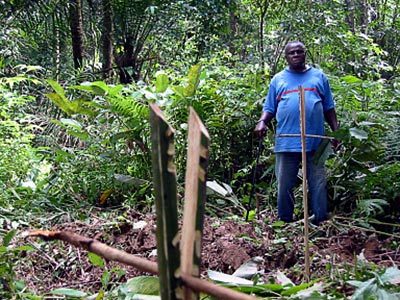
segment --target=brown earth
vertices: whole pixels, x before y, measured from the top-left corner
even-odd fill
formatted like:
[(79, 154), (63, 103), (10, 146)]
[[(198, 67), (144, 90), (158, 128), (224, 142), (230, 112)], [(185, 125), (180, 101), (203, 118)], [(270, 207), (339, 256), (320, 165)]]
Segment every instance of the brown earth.
[[(204, 278), (208, 269), (231, 274), (242, 264), (251, 258), (257, 256), (263, 257), (264, 261), (260, 266), (265, 281), (269, 281), (279, 269), (296, 284), (304, 282), (304, 242), (301, 221), (279, 226), (273, 225), (276, 217), (264, 214), (252, 222), (236, 219), (205, 218), (202, 251), (202, 266), (201, 273)], [(311, 278), (326, 278), (333, 273), (337, 276), (346, 271), (344, 266), (353, 266), (356, 259), (366, 259), (370, 262), (383, 266), (400, 265), (400, 247), (393, 250), (393, 238), (369, 232), (355, 226), (353, 220), (335, 217), (317, 227), (310, 227), (309, 235), (311, 260)], [(39, 239), (30, 238), (16, 242), (29, 244), (37, 250), (24, 253), (16, 268), (18, 277), (24, 279), (28, 288), (40, 294), (61, 287), (65, 287), (94, 292), (98, 291), (101, 286), (101, 277), (104, 271), (99, 267), (95, 267), (88, 259), (87, 250), (79, 249), (60, 241), (47, 242)], [(112, 222), (93, 216), (89, 222), (67, 222), (46, 229), (57, 231), (69, 230), (88, 237), (95, 238), (108, 245), (145, 258), (155, 261), (156, 240), (155, 235), (156, 223), (155, 214), (142, 215), (130, 210), (122, 219)], [(112, 282), (124, 282), (130, 278), (141, 275), (149, 275), (131, 267), (108, 261), (105, 268), (112, 273)], [(142, 221), (147, 222), (143, 228), (134, 229)], [(338, 283), (338, 289), (346, 289)]]

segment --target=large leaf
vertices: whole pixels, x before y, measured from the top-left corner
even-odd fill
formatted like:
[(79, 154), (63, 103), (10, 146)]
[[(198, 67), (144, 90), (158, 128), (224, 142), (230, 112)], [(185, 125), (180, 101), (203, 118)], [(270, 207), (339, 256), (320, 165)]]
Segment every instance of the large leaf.
[(369, 297), (373, 295), (373, 291), (377, 288), (375, 281), (376, 281), (376, 278), (372, 278), (364, 282), (358, 281), (353, 281), (351, 280), (346, 282), (352, 285), (357, 287), (356, 292), (352, 295), (351, 299), (357, 300), (370, 299)]
[(56, 289), (50, 292), (50, 294), (54, 294), (67, 296), (72, 297), (79, 298), (87, 296), (87, 293), (78, 290), (67, 288), (58, 288), (60, 289)]
[(344, 82), (352, 84), (353, 83), (361, 83), (362, 81), (362, 80), (352, 75), (347, 75), (349, 76), (345, 76), (341, 78)]
[(364, 140), (368, 139), (368, 133), (361, 129), (352, 127), (354, 128), (350, 128), (350, 135), (355, 138), (359, 140)]
[(162, 93), (168, 88), (169, 82), (168, 76), (164, 73), (158, 73), (156, 76), (156, 81), (155, 85), (156, 89), (156, 92), (161, 93)]
[(49, 94), (45, 94), (53, 103), (63, 111), (69, 115), (73, 114), (74, 112), (74, 110), (72, 109), (70, 101), (60, 95), (56, 93), (47, 93)]
[(209, 278), (214, 281), (226, 283), (234, 285), (247, 285), (251, 286), (253, 285), (253, 281), (236, 276), (227, 274), (221, 272), (210, 270), (208, 270), (207, 273)]
[(147, 276), (138, 276), (140, 277), (135, 277), (130, 279), (121, 287), (126, 294), (134, 294), (155, 295), (159, 295), (159, 291), (160, 289), (159, 284), (159, 280), (157, 277)]
[(199, 64), (191, 67), (191, 68), (188, 75), (189, 79), (188, 85), (185, 89), (185, 96), (188, 97), (194, 96), (195, 93), (198, 85), (201, 73), (201, 65)]
[(145, 180), (140, 178), (135, 178), (128, 175), (120, 174), (114, 174), (114, 177), (117, 181), (134, 186), (135, 187), (139, 187), (144, 184), (149, 182)]
[(326, 139), (323, 139), (316, 151), (313, 157), (313, 163), (317, 165), (322, 163), (326, 161), (329, 157), (329, 156), (333, 154), (333, 150), (332, 149), (330, 140)]
[(64, 99), (67, 100), (65, 94), (65, 92), (61, 85), (57, 82), (53, 80), (49, 79), (47, 81), (57, 94)]
[(45, 94), (54, 104), (62, 110), (69, 115), (78, 113), (93, 116), (97, 115), (97, 112), (87, 107), (96, 105), (95, 103), (81, 98), (73, 101), (69, 101), (66, 97), (65, 92), (61, 85), (55, 81), (51, 80), (46, 81), (52, 86), (56, 93), (51, 93)]
[(97, 81), (93, 82), (85, 82), (80, 85), (71, 86), (70, 88), (73, 89), (87, 91), (95, 95), (102, 96), (107, 95), (111, 96), (115, 96), (116, 95), (122, 91), (123, 87), (122, 85), (112, 86), (107, 85), (105, 82), (101, 81)]
[(387, 268), (384, 273), (381, 277), (382, 281), (385, 283), (390, 282), (388, 283), (395, 284), (400, 284), (400, 271), (398, 267), (396, 266), (392, 266), (394, 267)]

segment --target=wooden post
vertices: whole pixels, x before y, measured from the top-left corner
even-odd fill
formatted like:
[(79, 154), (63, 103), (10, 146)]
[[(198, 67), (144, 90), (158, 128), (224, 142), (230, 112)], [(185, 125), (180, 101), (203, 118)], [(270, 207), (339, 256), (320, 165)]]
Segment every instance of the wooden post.
[(302, 155), (302, 166), (303, 180), (302, 184), (303, 192), (303, 197), (304, 219), (304, 233), (305, 255), (305, 278), (307, 282), (310, 280), (310, 265), (309, 242), (309, 232), (308, 215), (307, 178), (307, 167), (306, 144), (306, 124), (305, 117), (306, 113), (305, 108), (305, 100), (304, 89), (300, 84), (298, 88), (300, 96), (300, 129), (301, 133)]
[(173, 161), (175, 152), (174, 143), (174, 136), (175, 132), (165, 119), (160, 109), (157, 105), (150, 103), (151, 143), (152, 141), (152, 162), (153, 180), (156, 202), (157, 228), (156, 234), (157, 238), (157, 250), (158, 266), (160, 282), (160, 295), (162, 300), (173, 300), (177, 299), (178, 280), (175, 277), (175, 273), (179, 266), (179, 249), (176, 243), (178, 232), (176, 177), (176, 167)]
[[(188, 127), (188, 153), (185, 183), (185, 198), (183, 219), (182, 236), (180, 245), (181, 255), (181, 266), (180, 270), (182, 274), (199, 277), (200, 273), (200, 266), (201, 244), (203, 226), (204, 204), (206, 196), (206, 172), (208, 165), (209, 149), (209, 134), (193, 108), (190, 108)], [(187, 287), (183, 287), (183, 299), (186, 300), (198, 299), (198, 294)]]

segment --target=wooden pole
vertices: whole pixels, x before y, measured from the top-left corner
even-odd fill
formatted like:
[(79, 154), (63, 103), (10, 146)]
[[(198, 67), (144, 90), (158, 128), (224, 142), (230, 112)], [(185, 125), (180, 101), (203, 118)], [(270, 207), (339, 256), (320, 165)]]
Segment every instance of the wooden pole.
[(175, 275), (176, 270), (179, 268), (179, 249), (175, 241), (178, 234), (177, 196), (176, 187), (176, 167), (173, 160), (175, 155), (174, 138), (175, 132), (165, 119), (160, 108), (155, 103), (150, 103), (150, 118), (151, 130), (152, 152), (152, 162), (153, 180), (155, 195), (157, 222), (157, 254), (160, 283), (160, 295), (162, 300), (174, 300), (178, 298), (177, 292), (179, 285)]
[(309, 242), (309, 235), (308, 214), (307, 179), (307, 167), (306, 144), (306, 125), (305, 118), (306, 114), (305, 107), (305, 100), (304, 89), (300, 84), (298, 88), (300, 96), (300, 127), (301, 133), (302, 155), (302, 162), (303, 184), (302, 186), (303, 190), (303, 197), (304, 219), (304, 233), (305, 255), (305, 278), (308, 283), (310, 279), (310, 265)]
[[(322, 135), (306, 134), (305, 133), (305, 137), (317, 138), (333, 140), (336, 138), (334, 137), (326, 136)], [(301, 134), (280, 134), (277, 136), (282, 137), (301, 137)]]
[[(188, 125), (188, 155), (185, 179), (185, 198), (182, 231), (182, 236), (180, 245), (181, 255), (181, 262), (180, 271), (184, 274), (189, 274), (196, 277), (200, 276), (200, 266), (201, 244), (203, 226), (204, 208), (204, 204), (206, 196), (206, 171), (208, 163), (208, 155), (209, 135), (205, 127), (192, 107), (190, 109)], [(183, 287), (183, 300), (190, 300), (199, 298), (198, 293), (194, 293), (193, 290), (187, 287)]]

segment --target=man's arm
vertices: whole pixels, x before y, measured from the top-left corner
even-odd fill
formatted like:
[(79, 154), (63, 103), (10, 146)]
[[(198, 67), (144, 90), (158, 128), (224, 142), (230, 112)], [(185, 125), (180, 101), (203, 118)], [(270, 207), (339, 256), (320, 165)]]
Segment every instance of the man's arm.
[[(329, 125), (332, 131), (335, 131), (339, 129), (339, 124), (338, 124), (336, 112), (334, 108), (333, 108), (324, 112), (324, 116), (326, 121)], [(334, 139), (332, 142), (332, 146), (334, 151), (336, 152), (340, 148), (341, 144), (338, 140)]]
[(336, 112), (334, 108), (333, 108), (324, 112), (324, 116), (326, 121), (330, 127), (332, 131), (335, 131), (339, 129), (339, 124), (338, 124)]

